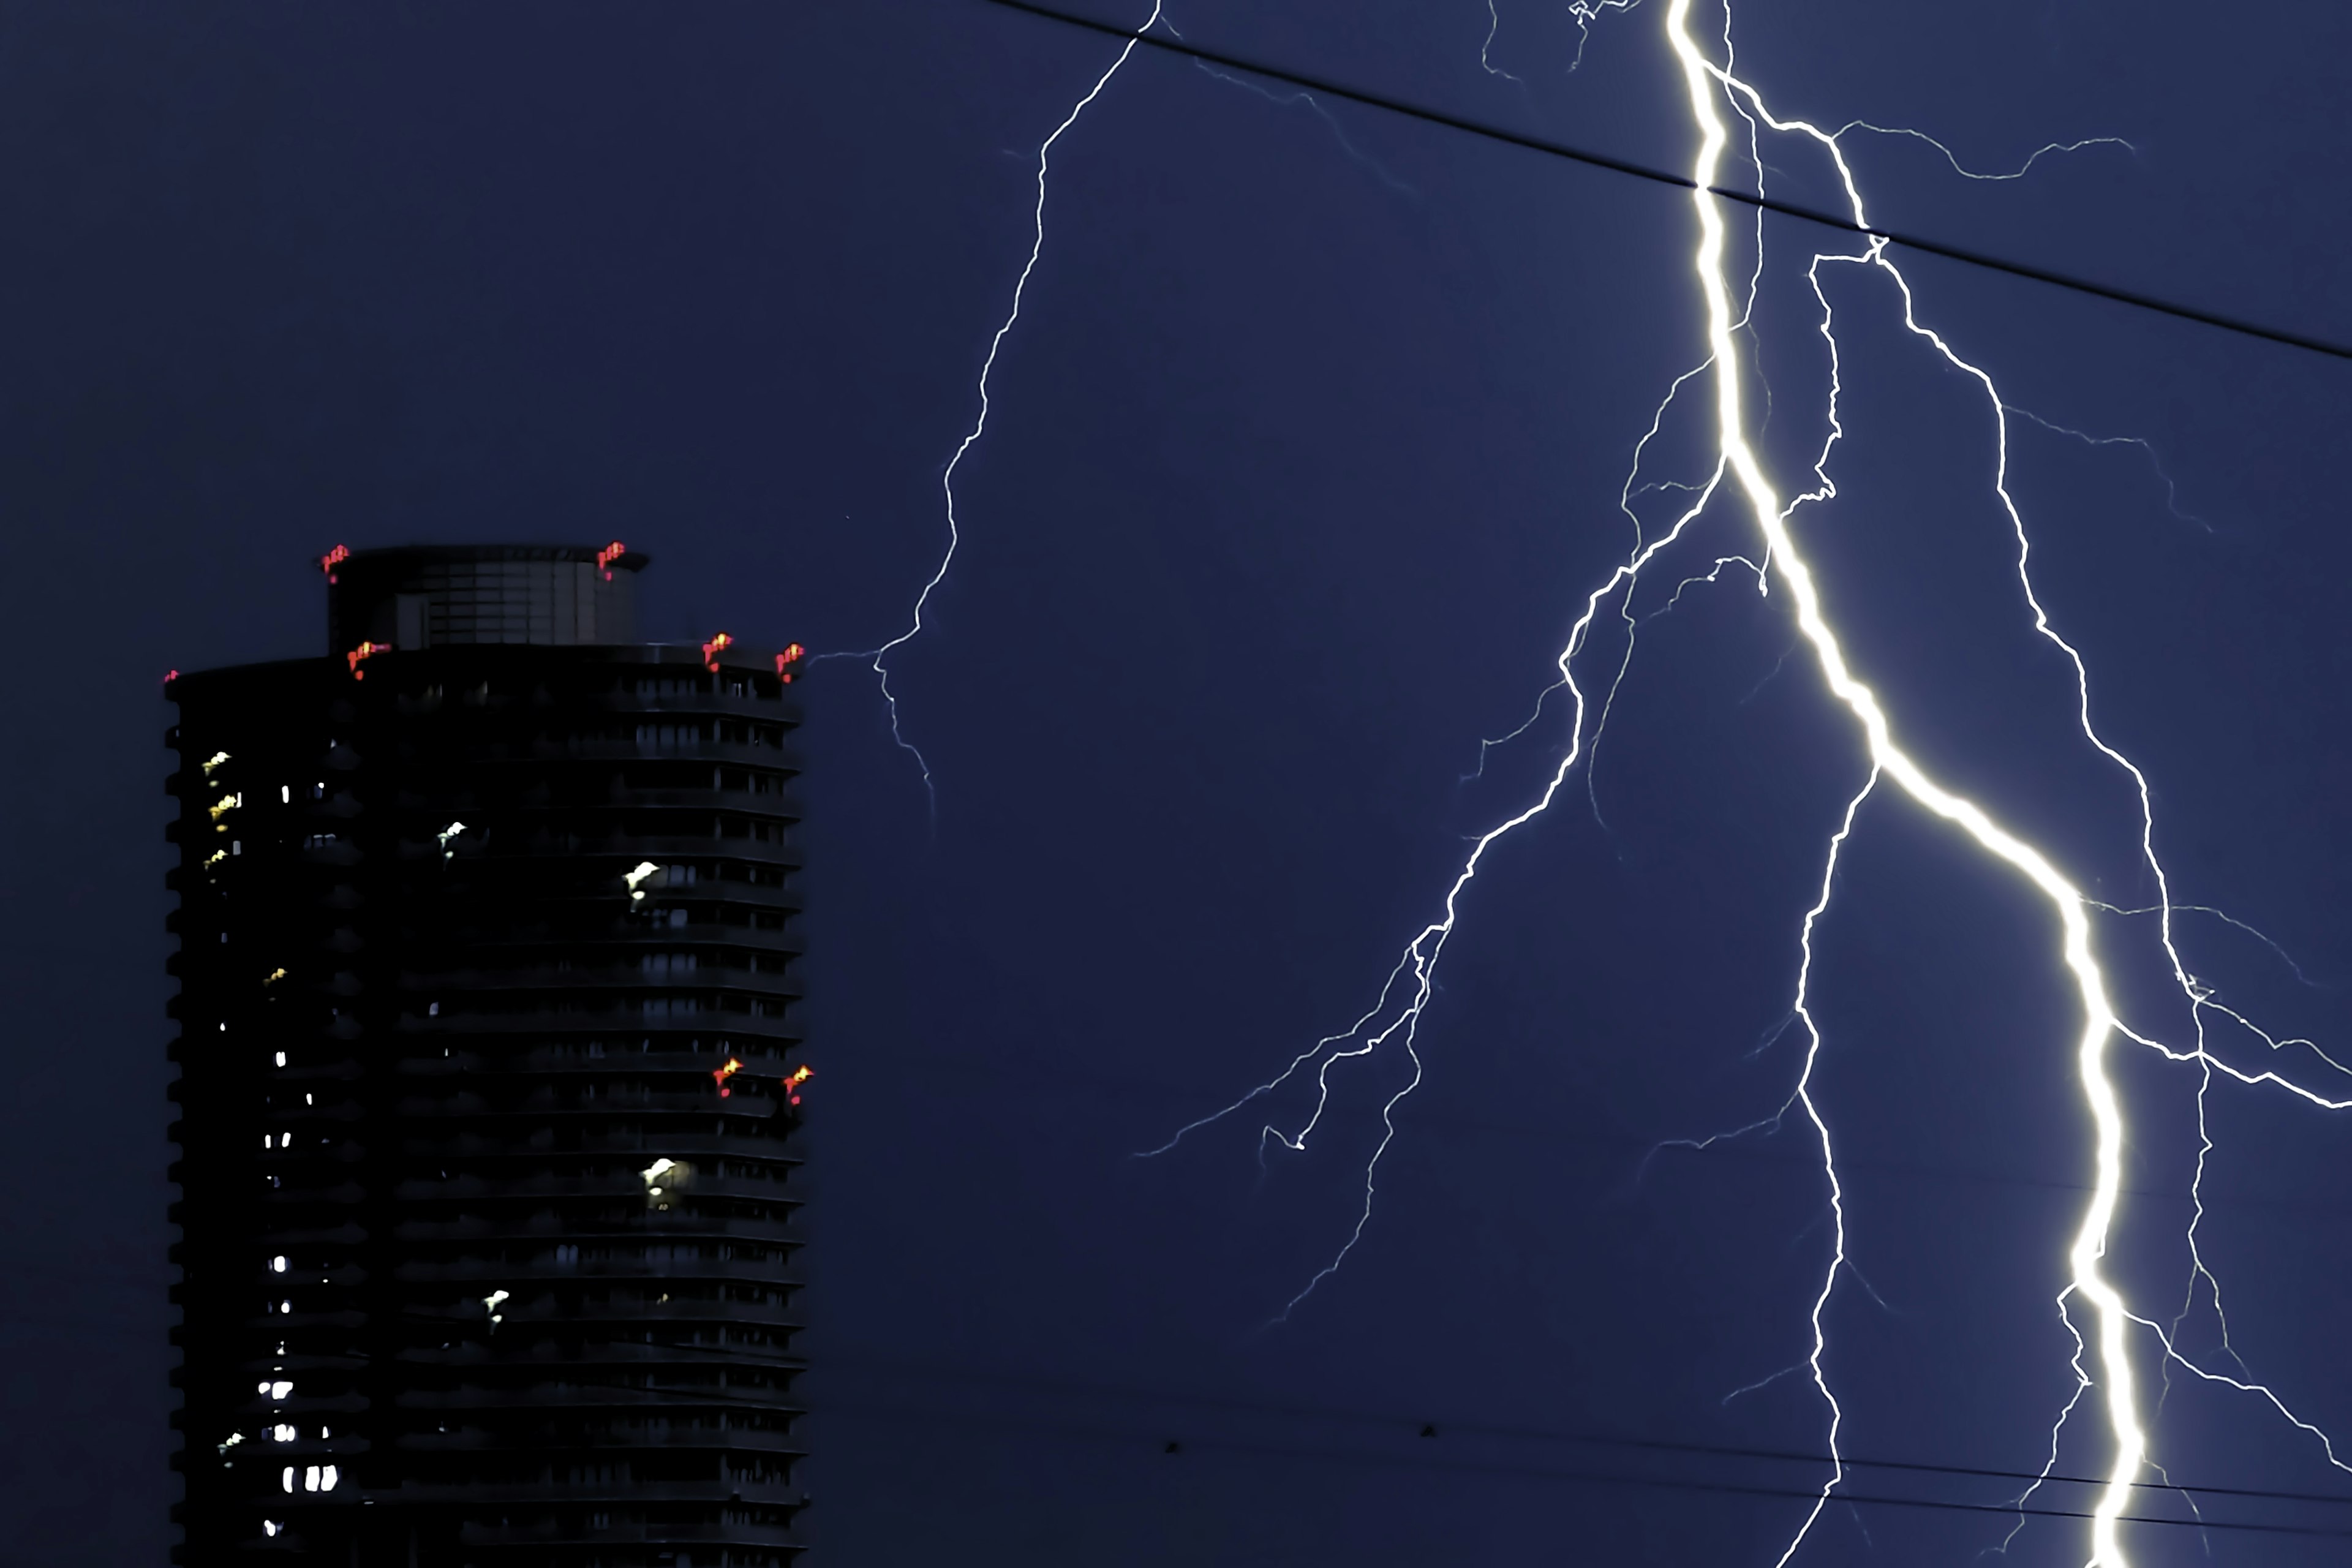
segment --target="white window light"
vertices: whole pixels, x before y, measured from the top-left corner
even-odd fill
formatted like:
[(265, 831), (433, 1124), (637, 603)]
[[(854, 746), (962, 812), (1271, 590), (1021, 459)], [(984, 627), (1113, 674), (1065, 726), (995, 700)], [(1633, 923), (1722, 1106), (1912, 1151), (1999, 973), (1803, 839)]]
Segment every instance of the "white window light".
[(290, 1494), (294, 1489), (295, 1468), (289, 1466), (282, 1470), (281, 1482), (283, 1490)]
[(285, 1067), (287, 1062), (287, 1053), (279, 1051), (275, 1054), (275, 1065), (280, 1068)]
[(292, 1441), (296, 1436), (296, 1428), (290, 1425), (280, 1424), (272, 1428), (272, 1436), (274, 1440), (281, 1443)]
[(288, 1131), (280, 1135), (280, 1148), (290, 1147), (291, 1132)]
[(272, 1258), (270, 1266), (273, 1272), (284, 1273), (288, 1267), (288, 1259), (283, 1254)]
[(339, 1478), (338, 1470), (336, 1466), (330, 1464), (320, 1467), (320, 1490), (332, 1490), (336, 1485)]
[(290, 785), (281, 785), (281, 804), (290, 804)]
[(290, 1314), (291, 1309), (290, 1300), (280, 1301), (278, 1310), (283, 1314)]
[(320, 1489), (320, 1466), (305, 1467), (304, 1480), (305, 1490), (314, 1492)]
[(290, 1381), (279, 1380), (268, 1384), (270, 1397), (275, 1401), (282, 1401), (289, 1394), (293, 1385)]
[(265, 1520), (262, 1524), (267, 1537), (274, 1537), (284, 1528), (278, 1521)]

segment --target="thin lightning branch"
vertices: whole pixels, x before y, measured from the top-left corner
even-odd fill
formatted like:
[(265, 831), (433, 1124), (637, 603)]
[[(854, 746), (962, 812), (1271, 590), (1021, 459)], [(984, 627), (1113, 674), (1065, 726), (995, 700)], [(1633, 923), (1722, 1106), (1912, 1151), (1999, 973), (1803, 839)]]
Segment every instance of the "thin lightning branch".
[(1214, 79), (1284, 108), (1304, 105), (1323, 121), (1347, 157), (1370, 172), (1391, 191), (1419, 200), (1421, 193), (1396, 178), (1381, 163), (1354, 145), (1339, 121), (1312, 94), (1303, 90), (1282, 94), (1196, 59), (1196, 68)]
[(2028, 1521), (2027, 1504), (2054, 1473), (2059, 1461), (2063, 1431), (2084, 1395), (2095, 1384), (2082, 1363), (2089, 1350), (2067, 1306), (2067, 1293), (2062, 1293), (2056, 1303), (2060, 1321), (2074, 1344), (2069, 1363), (2076, 1384), (2051, 1430), (2048, 1458), (2038, 1477), (2011, 1502), (2017, 1510), (2017, 1521), (1992, 1553), (2004, 1556)]
[(1522, 79), (1494, 65), (1489, 57), (1499, 30), (1500, 21), (1496, 0), (1486, 0), (1491, 21), (1489, 30), (1480, 47), (1479, 59), (1480, 66), (1487, 74), (1509, 80), (1524, 88), (1526, 84)]
[(1230, 1104), (1180, 1129), (1167, 1142), (1139, 1157), (1154, 1157), (1172, 1150), (1187, 1134), (1216, 1122), (1283, 1086), (1319, 1058), (1314, 1110), (1295, 1133), (1267, 1124), (1259, 1144), (1271, 1138), (1295, 1152), (1303, 1152), (1328, 1106), (1330, 1068), (1340, 1060), (1370, 1056), (1392, 1040), (1402, 1045), (1412, 1065), (1411, 1080), (1382, 1105), (1382, 1135), (1366, 1167), (1363, 1205), (1346, 1241), (1330, 1260), (1286, 1303), (1275, 1321), (1282, 1321), (1341, 1265), (1362, 1234), (1371, 1214), (1379, 1163), (1394, 1139), (1394, 1110), (1421, 1082), (1422, 1064), (1416, 1047), (1418, 1028), (1433, 992), (1440, 962), (1459, 920), (1461, 900), (1494, 846), (1548, 810), (1583, 752), (1583, 722), (1588, 700), (1574, 675), (1574, 662), (1604, 602), (1633, 582), (1656, 556), (1675, 543), (1713, 498), (1725, 470), (1719, 464), (1715, 477), (1666, 532), (1650, 543), (1640, 545), (1589, 596), (1557, 660), (1560, 685), (1570, 693), (1574, 710), (1569, 750), (1533, 804), (1479, 836), (1445, 896), (1442, 918), (1425, 927), (1406, 945), (1373, 1006), (1347, 1033), (1324, 1038), (1297, 1056), (1282, 1072)]
[(1810, 1313), (1812, 1344), (1806, 1362), (1813, 1384), (1831, 1411), (1826, 1442), (1833, 1472), (1806, 1520), (1775, 1566), (1785, 1565), (1845, 1474), (1839, 1441), (1844, 1414), (1830, 1387), (1823, 1363), (1827, 1342), (1822, 1319), (1830, 1302), (1840, 1270), (1845, 1267), (1847, 1238), (1843, 1183), (1838, 1176), (1830, 1131), (1812, 1096), (1812, 1079), (1822, 1043), (1822, 1033), (1810, 1009), (1814, 931), (1831, 900), (1837, 865), (1862, 805), (1875, 789), (1886, 771), (1883, 761), (1874, 756), (1868, 778), (1848, 804), (1839, 827), (1831, 841), (1817, 899), (1804, 917), (1801, 936), (1801, 959), (1794, 1010), (1806, 1030), (1807, 1045), (1795, 1097), (1817, 1134), (1828, 1183), (1834, 1226), (1832, 1255)]
[[(1712, 490), (1716, 479), (1702, 487), (1666, 481), (1639, 484), (1645, 451), (1660, 433), (1666, 416), (1685, 384), (1706, 372), (1714, 363), (1710, 359), (1677, 376), (1655, 410), (1648, 428), (1634, 446), (1627, 476), (1621, 488), (1619, 508), (1631, 528), (1633, 554), (1642, 555), (1645, 528), (1633, 503), (1637, 495), (1673, 488), (1689, 493)], [(1489, 752), (1519, 737), (1535, 724), (1550, 695), (1570, 685), (1565, 668), (1560, 668), (1559, 677), (1542, 689), (1528, 718), (1503, 736), (1480, 741), (1477, 767), (1461, 782), (1468, 783), (1483, 776)], [(1580, 638), (1572, 629), (1571, 646), (1580, 646)]]
[(2109, 136), (2093, 137), (2073, 142), (2048, 143), (2032, 153), (2017, 169), (2007, 173), (1980, 173), (1965, 167), (1949, 147), (1937, 138), (1911, 128), (1882, 126), (1858, 119), (1849, 121), (1832, 136), (1840, 138), (1857, 129), (1881, 135), (1906, 137), (1926, 142), (1942, 154), (1954, 171), (1962, 177), (1974, 181), (2006, 182), (2023, 178), (2042, 156), (2053, 153), (2069, 153), (2097, 146), (2121, 146), (2137, 155), (2138, 149), (2126, 139)]
[[(2313, 981), (2284, 946), (2257, 928), (2215, 907), (2193, 904), (2176, 904), (2171, 906), (2174, 913), (2200, 913), (2210, 915), (2253, 937), (2270, 949), (2305, 986), (2315, 989), (2326, 989), (2320, 983)], [(2105, 903), (2095, 903), (2095, 907), (2119, 916), (2135, 917), (2161, 912), (2157, 906), (2125, 908)]]
[(2321, 1428), (2299, 1416), (2271, 1389), (2260, 1384), (2242, 1380), (2209, 1371), (2179, 1352), (2163, 1328), (2153, 1321), (2135, 1315), (2129, 1321), (2147, 1330), (2159, 1342), (2165, 1357), (2204, 1381), (2222, 1384), (2238, 1391), (2256, 1395), (2288, 1423), (2315, 1440), (2326, 1463), (2337, 1470), (2352, 1475), (2352, 1466), (2338, 1455), (2333, 1439)]
[(1572, 75), (1581, 65), (1591, 37), (1591, 28), (1604, 13), (1630, 11), (1640, 4), (1640, 0), (1572, 0), (1568, 12), (1576, 24), (1579, 35), (1578, 45), (1566, 74)]
[(2167, 490), (2167, 510), (2177, 518), (2214, 532), (2213, 525), (2207, 520), (2179, 506), (2179, 486), (2158, 458), (2153, 444), (2142, 437), (2095, 437), (2082, 431), (2058, 424), (2016, 405), (2004, 403), (2005, 413), (2020, 416), (2053, 433), (2069, 437), (2090, 447), (2131, 446), (2140, 448)]
[(949, 541), (936, 570), (917, 597), (908, 628), (873, 651), (871, 663), (888, 710), (894, 741), (917, 761), (935, 820), (936, 796), (931, 773), (920, 751), (906, 738), (890, 681), (888, 656), (921, 633), (928, 600), (948, 574), (961, 542), (954, 483), (957, 468), (984, 434), (991, 407), (991, 379), (1002, 345), (1018, 321), (1025, 291), (1042, 253), (1050, 152), (1129, 59), (1144, 33), (1160, 22), (1164, 0), (1155, 0), (1149, 18), (1121, 47), (1110, 65), (1044, 141), (1037, 152), (1032, 247), (1015, 282), (1008, 313), (992, 336), (977, 381), (978, 410), (972, 426), (956, 447), (940, 477)]

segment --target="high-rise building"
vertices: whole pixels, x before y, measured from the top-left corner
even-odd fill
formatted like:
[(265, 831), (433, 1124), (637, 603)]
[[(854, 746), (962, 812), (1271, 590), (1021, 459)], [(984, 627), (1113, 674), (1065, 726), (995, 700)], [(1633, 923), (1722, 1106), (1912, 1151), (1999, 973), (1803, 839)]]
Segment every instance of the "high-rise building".
[(635, 643), (633, 589), (645, 557), (613, 547), (409, 548), (328, 555), (330, 656), (175, 675), (175, 871), (177, 1226), (183, 1564), (257, 1560), (421, 1568), (781, 1568), (799, 1553), (797, 1276), (799, 1039), (794, 649)]

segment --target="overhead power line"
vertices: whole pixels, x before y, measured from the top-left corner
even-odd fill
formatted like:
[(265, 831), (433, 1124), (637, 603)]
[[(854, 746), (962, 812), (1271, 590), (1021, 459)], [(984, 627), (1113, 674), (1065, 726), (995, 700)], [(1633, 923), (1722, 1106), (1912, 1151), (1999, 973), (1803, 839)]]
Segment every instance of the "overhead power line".
[[(1303, 1459), (1367, 1466), (1395, 1466), (1446, 1472), (1810, 1502), (1822, 1495), (1820, 1488), (1701, 1480), (1486, 1460), (1465, 1460), (1296, 1443), (1283, 1444), (1189, 1437), (1165, 1440), (1164, 1453), (1180, 1454), (1195, 1449), (1264, 1458)], [(1020, 1428), (1093, 1440), (1127, 1443), (1163, 1441), (1155, 1435), (1071, 1422), (911, 1405), (840, 1402), (835, 1406), (871, 1415), (983, 1426), (992, 1431)], [(2090, 1521), (2097, 1516), (2092, 1510), (2055, 1508), (2030, 1502), (1985, 1503), (1857, 1492), (1841, 1488), (1830, 1492), (1830, 1501), (1852, 1505), (1895, 1507), (1993, 1516)], [(2336, 1527), (2229, 1520), (2183, 1519), (2124, 1512), (2120, 1523), (2352, 1540), (2352, 1531)]]
[[(1262, 61), (1060, 11), (1030, 0), (984, 0), (989, 4), (1167, 54), (1248, 73), (1303, 89), (1588, 166), (1689, 192), (1698, 187), (1690, 176), (1584, 149), (1442, 110), (1423, 106)], [(1737, 188), (1711, 185), (1706, 191), (1719, 199), (1972, 266), (2221, 330), (2350, 362), (2352, 346), (2224, 314), (1900, 231), (1863, 225), (1833, 214)]]
[[(1482, 1438), (1770, 1463), (1843, 1467), (1845, 1471), (1890, 1470), (1927, 1475), (2097, 1488), (2109, 1484), (2105, 1477), (1845, 1455), (1839, 1458), (1802, 1450), (1673, 1440), (1619, 1433), (1586, 1432), (1375, 1412), (1357, 1407), (1280, 1403), (1066, 1379), (1025, 1372), (983, 1370), (950, 1363), (916, 1362), (854, 1354), (824, 1358), (830, 1364), (929, 1382), (973, 1383), (1025, 1388), (1109, 1405), (1157, 1407), (1190, 1406), (1198, 1410), (1359, 1426), (1375, 1431), (1444, 1433)], [(2129, 1482), (2134, 1490), (2337, 1507), (2352, 1506), (2352, 1494), (2215, 1485), (2169, 1479)]]

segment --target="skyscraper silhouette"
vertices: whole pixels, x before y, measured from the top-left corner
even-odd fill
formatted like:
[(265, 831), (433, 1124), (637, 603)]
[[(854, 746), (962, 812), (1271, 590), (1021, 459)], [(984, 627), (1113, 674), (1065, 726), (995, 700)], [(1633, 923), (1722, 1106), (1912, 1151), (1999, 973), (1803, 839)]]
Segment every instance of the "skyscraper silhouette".
[(175, 933), (179, 1269), (183, 1563), (289, 1560), (354, 1565), (771, 1568), (798, 1554), (797, 1313), (799, 1056), (793, 661), (799, 651), (635, 643), (633, 589), (646, 558), (613, 547), (404, 548), (328, 556), (330, 656), (175, 676)]

